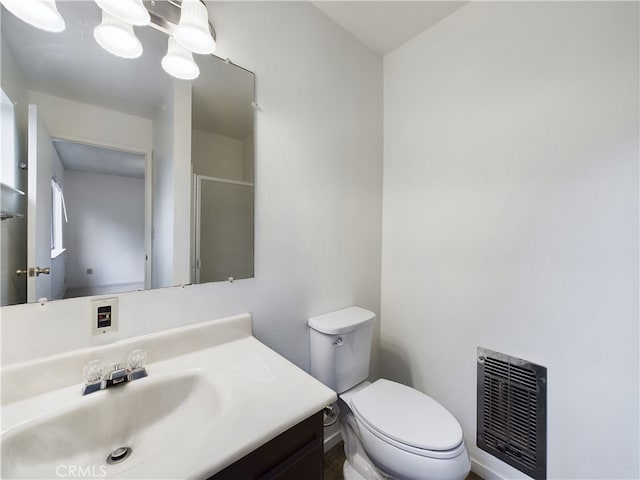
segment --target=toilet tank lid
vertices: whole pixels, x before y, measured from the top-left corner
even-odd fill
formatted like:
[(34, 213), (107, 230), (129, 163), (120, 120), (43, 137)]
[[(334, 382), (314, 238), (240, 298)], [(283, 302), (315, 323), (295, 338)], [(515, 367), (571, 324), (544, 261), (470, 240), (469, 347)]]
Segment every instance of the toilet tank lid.
[(308, 321), (308, 325), (315, 330), (322, 333), (334, 335), (352, 331), (373, 321), (375, 318), (375, 313), (360, 307), (355, 306), (317, 316), (311, 317)]

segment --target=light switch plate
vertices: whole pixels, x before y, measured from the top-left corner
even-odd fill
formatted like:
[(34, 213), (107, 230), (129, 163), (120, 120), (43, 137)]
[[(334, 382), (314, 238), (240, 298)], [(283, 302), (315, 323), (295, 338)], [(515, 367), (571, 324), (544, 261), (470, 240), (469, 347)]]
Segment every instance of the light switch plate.
[(118, 330), (118, 297), (113, 297), (111, 298), (104, 298), (93, 300), (91, 302), (91, 314), (92, 334), (95, 335), (103, 334), (109, 332), (114, 332)]

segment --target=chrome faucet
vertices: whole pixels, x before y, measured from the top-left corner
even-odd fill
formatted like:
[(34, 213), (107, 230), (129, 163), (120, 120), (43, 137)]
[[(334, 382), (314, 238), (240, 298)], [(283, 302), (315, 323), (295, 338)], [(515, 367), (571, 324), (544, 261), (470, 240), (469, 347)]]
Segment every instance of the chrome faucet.
[(86, 395), (91, 393), (139, 379), (147, 376), (145, 365), (146, 361), (146, 353), (140, 349), (131, 351), (127, 360), (128, 368), (122, 368), (120, 363), (115, 363), (110, 366), (110, 370), (105, 374), (105, 370), (104, 363), (100, 360), (94, 360), (90, 362), (84, 367), (83, 372), (85, 383), (82, 390), (82, 395)]
[(112, 371), (106, 375), (106, 384), (105, 389), (119, 384), (128, 381), (128, 374), (127, 369), (121, 368), (119, 363), (115, 363), (112, 367), (113, 367)]

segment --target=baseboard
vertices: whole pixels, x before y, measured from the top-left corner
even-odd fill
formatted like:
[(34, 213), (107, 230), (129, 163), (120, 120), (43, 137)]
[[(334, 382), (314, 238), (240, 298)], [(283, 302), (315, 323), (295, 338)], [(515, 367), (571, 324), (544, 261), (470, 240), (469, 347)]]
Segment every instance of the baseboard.
[(485, 480), (506, 480), (496, 472), (488, 467), (477, 460), (471, 457), (471, 471), (473, 472)]
[(326, 452), (332, 448), (339, 443), (342, 439), (341, 434), (339, 428), (333, 429), (329, 433), (327, 427), (325, 427), (324, 440), (324, 452)]

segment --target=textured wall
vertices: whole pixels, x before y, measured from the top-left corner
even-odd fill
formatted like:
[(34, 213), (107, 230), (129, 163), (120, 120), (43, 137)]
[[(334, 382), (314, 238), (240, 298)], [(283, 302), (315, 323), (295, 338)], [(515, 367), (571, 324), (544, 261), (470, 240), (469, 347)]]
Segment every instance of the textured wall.
[(519, 473), (475, 447), (475, 354), (479, 345), (548, 366), (548, 478), (638, 478), (638, 63), (638, 2), (472, 2), (385, 58), (385, 126), (381, 346), (384, 374), (407, 381), (445, 404), (460, 421), (473, 457), (503, 478), (521, 478)]

